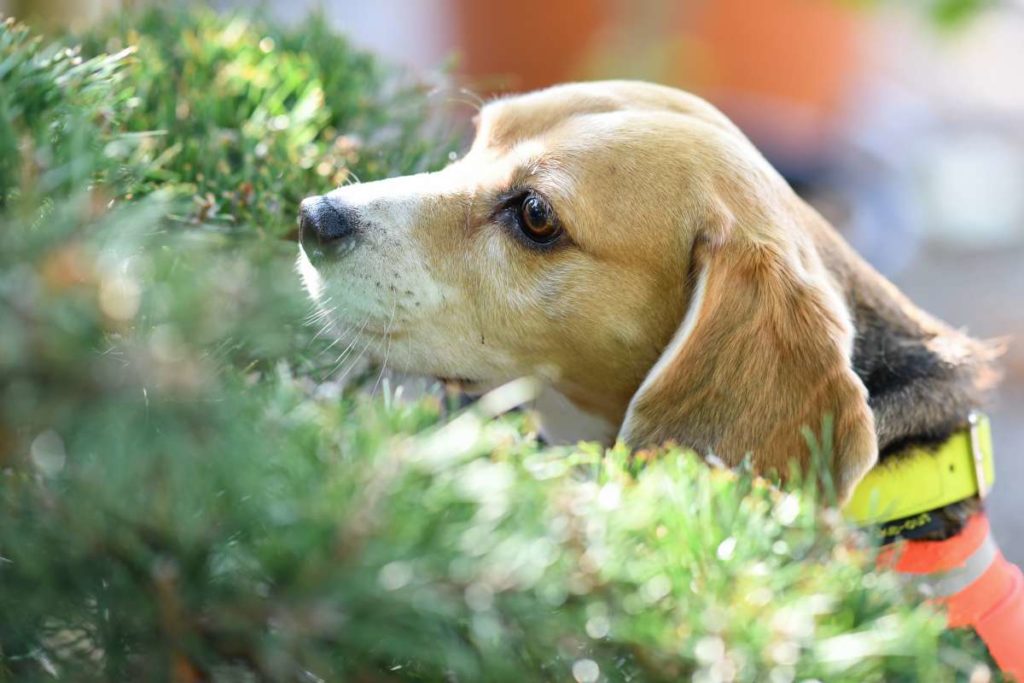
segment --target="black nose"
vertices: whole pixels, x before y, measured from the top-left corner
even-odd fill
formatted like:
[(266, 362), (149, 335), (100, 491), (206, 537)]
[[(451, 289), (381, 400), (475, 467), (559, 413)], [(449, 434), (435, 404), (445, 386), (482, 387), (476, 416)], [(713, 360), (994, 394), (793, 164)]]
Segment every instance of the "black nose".
[(299, 214), (300, 240), (313, 240), (321, 244), (325, 244), (339, 240), (349, 236), (355, 231), (357, 220), (353, 209), (340, 205), (324, 196), (306, 198), (301, 204)]

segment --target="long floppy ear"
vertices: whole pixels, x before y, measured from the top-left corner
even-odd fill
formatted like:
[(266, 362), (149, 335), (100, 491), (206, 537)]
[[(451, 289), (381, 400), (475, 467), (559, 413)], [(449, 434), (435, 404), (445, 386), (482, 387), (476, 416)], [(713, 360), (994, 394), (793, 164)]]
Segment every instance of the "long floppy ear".
[(727, 236), (723, 239), (697, 239), (691, 261), (692, 292), (687, 312), (677, 332), (630, 402), (619, 437), (634, 448), (672, 440), (735, 465), (750, 453), (756, 471), (786, 475), (795, 460), (805, 472), (811, 458), (802, 427), (819, 434), (826, 415), (832, 415), (833, 441), (831, 473), (840, 502), (846, 500), (859, 480), (877, 461), (877, 445), (872, 412), (867, 403), (867, 391), (851, 367), (852, 326), (844, 303), (830, 282), (814, 246), (795, 242), (738, 242)]

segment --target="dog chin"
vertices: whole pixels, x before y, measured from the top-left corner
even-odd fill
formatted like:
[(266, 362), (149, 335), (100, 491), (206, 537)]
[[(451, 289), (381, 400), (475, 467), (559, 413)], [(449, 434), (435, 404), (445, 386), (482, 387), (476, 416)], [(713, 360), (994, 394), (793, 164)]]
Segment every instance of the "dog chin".
[(448, 388), (471, 396), (478, 396), (488, 392), (502, 385), (503, 382), (492, 380), (476, 380), (460, 377), (438, 377), (436, 378)]

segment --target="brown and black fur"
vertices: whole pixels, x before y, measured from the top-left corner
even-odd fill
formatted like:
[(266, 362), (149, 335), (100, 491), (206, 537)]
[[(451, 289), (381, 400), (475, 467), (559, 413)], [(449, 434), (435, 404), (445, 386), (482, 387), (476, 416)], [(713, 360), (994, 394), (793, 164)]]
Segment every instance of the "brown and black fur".
[[(868, 403), (874, 415), (879, 451), (877, 467), (884, 467), (908, 455), (911, 450), (937, 448), (958, 431), (967, 429), (970, 412), (984, 409), (988, 394), (999, 378), (992, 362), (1002, 352), (999, 344), (977, 340), (920, 310), (894, 286), (878, 274), (844, 243), (828, 234), (830, 245), (822, 252), (838, 254), (830, 266), (844, 286), (855, 330), (852, 366), (868, 390)], [(923, 539), (940, 540), (958, 534), (968, 518), (981, 507), (981, 501), (975, 498), (945, 507), (938, 514), (944, 523), (939, 531), (924, 535)]]

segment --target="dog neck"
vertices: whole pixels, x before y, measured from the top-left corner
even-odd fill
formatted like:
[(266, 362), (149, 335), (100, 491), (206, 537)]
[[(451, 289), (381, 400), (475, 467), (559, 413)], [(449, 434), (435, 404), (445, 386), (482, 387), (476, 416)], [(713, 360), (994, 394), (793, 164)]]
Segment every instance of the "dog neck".
[(540, 433), (546, 442), (553, 445), (566, 445), (584, 441), (594, 441), (604, 444), (610, 444), (615, 437), (619, 426), (601, 416), (578, 407), (563, 394), (550, 386), (545, 386), (535, 401), (534, 406), (540, 420)]
[(820, 230), (814, 235), (829, 270), (843, 291), (855, 330), (852, 366), (868, 391), (878, 439), (880, 463), (914, 446), (932, 446), (942, 443), (958, 430), (966, 427), (969, 414), (983, 407), (987, 394), (998, 378), (991, 365), (999, 351), (994, 346), (977, 340), (922, 311), (869, 265), (832, 231)]

